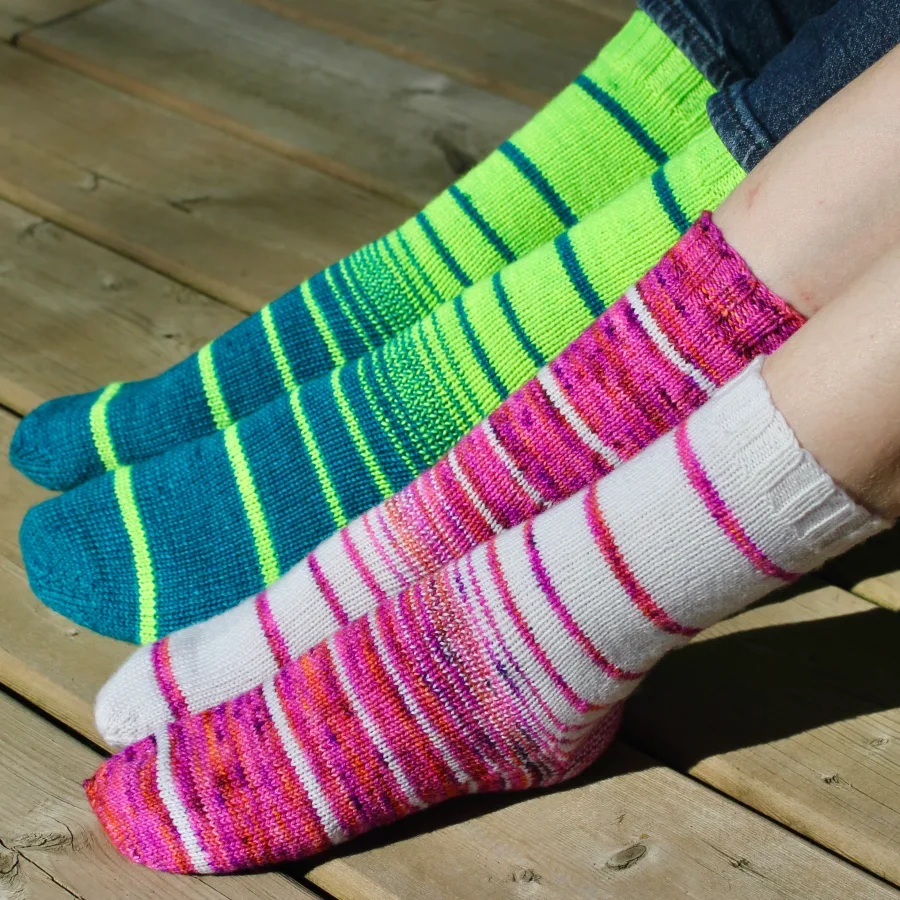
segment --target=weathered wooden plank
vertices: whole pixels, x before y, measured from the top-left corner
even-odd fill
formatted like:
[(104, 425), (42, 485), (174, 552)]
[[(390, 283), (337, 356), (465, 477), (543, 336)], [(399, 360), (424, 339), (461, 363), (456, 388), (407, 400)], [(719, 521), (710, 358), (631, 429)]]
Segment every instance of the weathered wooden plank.
[(405, 0), (372, 0), (366, 3), (344, 0), (250, 0), (257, 5), (307, 26), (443, 73), (456, 79), (537, 107), (563, 88), (600, 49), (634, 8), (623, 15), (620, 9), (609, 15), (591, 0), (584, 6), (564, 0)]
[(452, 80), (447, 77), (299, 24), (239, 0), (113, 0), (78, 16), (25, 36), (19, 46), (51, 57), (122, 90), (140, 95), (308, 165), (372, 190), (420, 205), (453, 181), (462, 170), (498, 145), (532, 114), (529, 107)]
[(664, 661), (630, 703), (624, 733), (645, 750), (893, 882), (900, 883), (900, 737), (900, 684), (896, 650), (900, 636), (900, 618), (836, 587), (812, 580), (788, 600), (762, 605), (716, 627), (687, 648)]
[(900, 611), (900, 527), (896, 527), (890, 531), (877, 537), (832, 563), (824, 571), (829, 580), (862, 597), (889, 609)]
[(402, 221), (410, 209), (337, 181), (228, 135), (109, 88), (13, 48), (0, 46), (0, 196), (238, 308), (251, 311), (282, 291)]
[(602, 900), (669, 900), (674, 897), (709, 898), (840, 898), (842, 890), (858, 891), (869, 900), (899, 893), (867, 876), (859, 887), (844, 881), (853, 870), (845, 865), (834, 869), (835, 859), (744, 808), (620, 743), (608, 755), (573, 787), (523, 800), (468, 799), (447, 810), (421, 814), (421, 824), (412, 819), (374, 845), (341, 860), (343, 868), (330, 861), (307, 872), (310, 881), (347, 900), (433, 900), (469, 900), (474, 897), (496, 900), (537, 896)]
[(22, 210), (0, 200), (0, 404), (22, 414), (53, 396), (95, 389), (111, 381), (142, 379), (169, 367), (242, 319), (241, 313)]
[(94, 4), (98, 0), (0, 0), (0, 40), (8, 41), (32, 28), (78, 11)]
[(86, 898), (93, 900), (119, 900), (123, 897), (158, 898), (162, 900), (212, 900), (225, 896), (240, 900), (274, 900), (275, 896), (287, 900), (314, 897), (308, 889), (283, 876), (271, 874), (235, 879), (204, 879), (162, 875), (127, 862), (105, 838), (84, 797), (81, 782), (100, 764), (100, 755), (5, 694), (0, 696), (0, 896), (14, 900)]

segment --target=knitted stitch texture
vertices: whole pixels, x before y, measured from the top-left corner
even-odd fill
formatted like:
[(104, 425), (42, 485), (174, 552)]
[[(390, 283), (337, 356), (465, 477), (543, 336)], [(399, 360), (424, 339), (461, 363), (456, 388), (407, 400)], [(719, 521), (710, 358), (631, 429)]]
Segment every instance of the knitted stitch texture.
[(41, 600), (86, 627), (113, 636), (145, 643), (230, 607), (276, 580), (337, 529), (407, 485), (585, 329), (630, 284), (660, 259), (704, 208), (717, 204), (744, 175), (710, 128), (671, 161), (554, 240), (443, 305), (380, 349), (279, 397), (227, 429), (176, 447), (167, 453), (91, 480), (30, 510), (21, 528), (21, 545), (32, 587)]
[(119, 747), (143, 737), (173, 718), (213, 706), (264, 682), (281, 667), (378, 603), (463, 555), (499, 531), (515, 526), (601, 477), (680, 422), (759, 354), (773, 351), (802, 324), (803, 318), (764, 286), (729, 245), (706, 212), (658, 264), (554, 360), (467, 435), (444, 458), (405, 489), (343, 528), (264, 592), (206, 622), (193, 625), (135, 653), (101, 691), (97, 701), (97, 728), (108, 742)]
[(263, 685), (206, 712), (179, 719), (107, 761), (86, 785), (89, 801), (118, 850), (136, 862), (174, 872), (228, 872), (307, 856), (448, 798), (472, 792), (519, 789), (554, 784), (580, 771), (608, 745), (624, 700), (658, 658), (714, 623), (887, 525), (856, 505), (803, 450), (772, 403), (756, 363), (682, 424), (614, 473), (526, 523), (503, 533), (354, 621), (292, 663)]
[(668, 38), (642, 13), (637, 13), (576, 80), (497, 151), (395, 231), (325, 269), (164, 374), (141, 382), (112, 384), (93, 393), (51, 400), (22, 421), (11, 446), (11, 460), (18, 469), (47, 488), (66, 489), (106, 470), (153, 456), (179, 443), (229, 426), (281, 393), (369, 352), (450, 298), (552, 238), (669, 159), (706, 125), (705, 102), (712, 89)]

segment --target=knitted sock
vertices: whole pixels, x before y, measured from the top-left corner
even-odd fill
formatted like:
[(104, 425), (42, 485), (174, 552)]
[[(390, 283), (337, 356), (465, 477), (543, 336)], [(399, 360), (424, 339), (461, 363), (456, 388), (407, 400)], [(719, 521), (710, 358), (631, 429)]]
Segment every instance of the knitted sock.
[(666, 161), (706, 125), (705, 102), (712, 89), (674, 45), (643, 13), (637, 13), (577, 79), (507, 143), (396, 231), (324, 270), (167, 372), (139, 383), (113, 384), (92, 393), (53, 400), (37, 409), (20, 424), (11, 448), (11, 460), (23, 473), (49, 489), (67, 489), (106, 470), (155, 455), (170, 447), (227, 426), (252, 412), (284, 391), (365, 354), (458, 293), (555, 236)]
[(499, 531), (515, 526), (593, 482), (676, 425), (759, 354), (771, 352), (799, 327), (803, 319), (759, 282), (725, 241), (707, 212), (657, 265), (553, 361), (465, 437), (443, 459), (406, 488), (343, 528), (264, 592), (230, 610), (137, 651), (101, 691), (97, 701), (97, 725), (104, 738), (116, 747), (131, 743), (178, 716), (208, 708), (263, 683), (281, 667), (371, 607), (463, 555)]
[(229, 428), (174, 448), (166, 454), (97, 478), (30, 510), (22, 526), (21, 544), (33, 590), (49, 605), (87, 627), (118, 637), (146, 642), (220, 612), (275, 581), (338, 528), (408, 484), (574, 338), (670, 246), (704, 208), (718, 203), (743, 174), (710, 128), (667, 164), (556, 239), (448, 302), (388, 344), (322, 378), (302, 384)]
[(800, 445), (771, 401), (757, 362), (681, 425), (614, 473), (526, 523), (503, 533), (344, 627), (257, 688), (208, 711), (179, 719), (107, 761), (86, 785), (89, 801), (120, 852), (150, 867), (179, 872), (228, 872), (307, 856), (445, 799), (469, 793), (552, 785), (580, 771), (608, 745), (625, 699), (658, 658), (714, 623), (887, 525), (852, 502)]

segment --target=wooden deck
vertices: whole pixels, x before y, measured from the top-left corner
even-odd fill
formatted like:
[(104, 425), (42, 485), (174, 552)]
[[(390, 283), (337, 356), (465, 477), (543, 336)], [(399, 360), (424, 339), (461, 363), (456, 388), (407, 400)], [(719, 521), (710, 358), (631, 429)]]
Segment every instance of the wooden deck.
[[(578, 71), (630, 12), (631, 0), (38, 0), (0, 0), (0, 443), (6, 446), (20, 416), (51, 396), (154, 373), (189, 353), (288, 286), (394, 225), (498, 142)], [(28, 589), (16, 539), (22, 514), (45, 494), (11, 471), (0, 462), (0, 899), (145, 898), (492, 900), (543, 898), (633, 900), (856, 900), (900, 899), (900, 618), (882, 606), (900, 608), (900, 554), (895, 533), (784, 596), (727, 622), (663, 664), (632, 701), (621, 741), (576, 785), (540, 795), (458, 801), (284, 872), (212, 879), (168, 877), (143, 870), (120, 859), (94, 823), (79, 786), (105, 752), (92, 724), (91, 699), (130, 648), (86, 632), (39, 605)]]

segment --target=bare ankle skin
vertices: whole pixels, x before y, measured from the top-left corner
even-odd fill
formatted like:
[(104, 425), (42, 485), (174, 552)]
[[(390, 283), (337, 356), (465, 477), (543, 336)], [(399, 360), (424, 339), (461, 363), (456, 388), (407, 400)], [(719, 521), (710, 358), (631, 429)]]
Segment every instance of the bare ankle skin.
[(743, 255), (760, 279), (808, 318), (835, 299), (879, 259), (900, 236), (900, 118), (897, 114), (897, 98), (900, 94), (900, 48), (896, 49), (821, 107), (776, 148), (717, 209), (713, 217), (729, 242)]
[(838, 483), (860, 503), (889, 520), (900, 516), (900, 244), (896, 245), (838, 298), (831, 302), (764, 363), (763, 373), (774, 401), (803, 445)]

